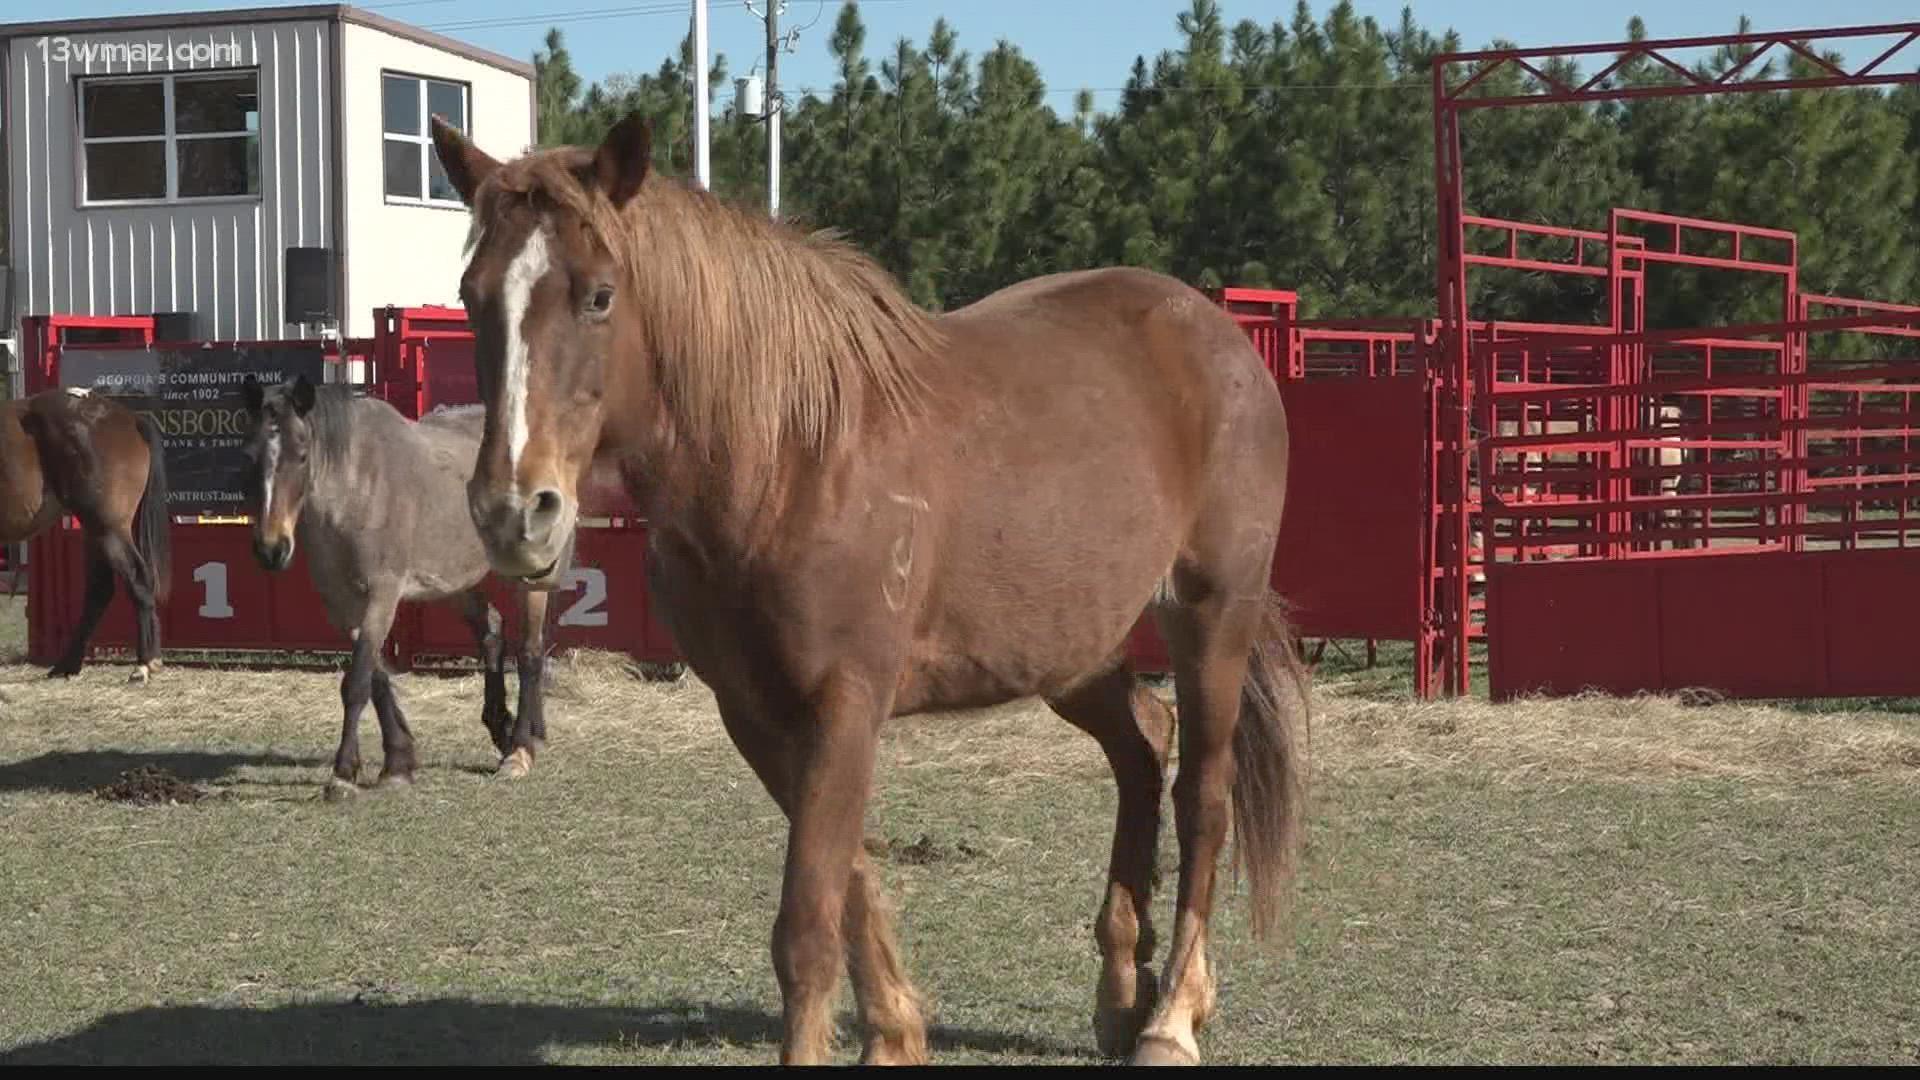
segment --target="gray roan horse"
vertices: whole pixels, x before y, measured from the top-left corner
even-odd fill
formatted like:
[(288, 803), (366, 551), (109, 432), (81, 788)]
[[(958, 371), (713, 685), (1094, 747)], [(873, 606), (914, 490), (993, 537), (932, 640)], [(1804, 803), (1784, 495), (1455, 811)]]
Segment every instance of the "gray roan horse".
[(341, 684), (343, 729), (327, 794), (332, 800), (356, 794), (360, 765), (358, 721), (370, 700), (381, 725), (384, 761), (379, 783), (411, 782), (416, 766), (414, 742), (380, 656), (401, 602), (453, 600), (475, 635), (485, 670), (484, 723), (502, 757), (497, 776), (524, 777), (545, 738), (542, 686), (547, 594), (567, 569), (564, 559), (546, 579), (521, 583), (517, 591), (523, 630), (518, 654), (519, 712), (517, 723), (506, 704), (501, 618), (481, 587), (489, 573), (487, 558), (468, 515), (465, 492), (481, 440), (484, 412), (478, 407), (447, 409), (412, 422), (383, 400), (315, 387), (302, 375), (291, 383), (267, 389), (250, 378), (243, 387), (251, 420), (247, 450), (253, 464), (248, 493), (255, 506), (253, 541), (255, 557), (270, 572), (291, 566), (298, 542), (307, 551), (309, 571), (333, 624), (353, 640), (352, 662)]

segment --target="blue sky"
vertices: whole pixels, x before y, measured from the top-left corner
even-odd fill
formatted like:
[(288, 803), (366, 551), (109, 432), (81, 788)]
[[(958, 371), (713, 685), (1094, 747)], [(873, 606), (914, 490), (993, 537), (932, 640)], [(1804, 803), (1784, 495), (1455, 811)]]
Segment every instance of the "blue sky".
[[(1070, 109), (1075, 90), (1095, 88), (1097, 108), (1110, 108), (1136, 54), (1150, 57), (1176, 42), (1175, 18), (1189, 0), (862, 0), (870, 57), (886, 54), (901, 35), (922, 43), (935, 18), (943, 13), (955, 27), (962, 47), (977, 55), (1004, 37), (1038, 63), (1060, 111)], [(1565, 0), (1423, 0), (1412, 5), (1417, 19), (1432, 30), (1457, 29), (1470, 49), (1502, 36), (1524, 46), (1619, 41), (1632, 14), (1643, 14), (1655, 38), (1730, 33), (1743, 13), (1761, 30), (1880, 24), (1920, 18), (1917, 0), (1693, 0), (1664, 3), (1572, 3)], [(529, 58), (550, 25), (562, 28), (578, 70), (590, 81), (619, 71), (654, 70), (687, 30), (689, 4), (672, 0), (376, 0), (359, 6), (509, 55)], [(782, 84), (789, 89), (830, 87), (834, 75), (825, 44), (842, 0), (789, 0), (782, 25), (806, 28), (781, 63)], [(9, 0), (4, 19), (28, 20), (279, 5), (298, 0)], [(731, 72), (741, 74), (764, 53), (764, 30), (739, 0), (709, 0), (712, 48), (727, 55)], [(1229, 20), (1290, 21), (1295, 0), (1222, 0)], [(1355, 0), (1358, 11), (1389, 25), (1397, 23), (1403, 0)], [(1920, 67), (1920, 43), (1901, 54), (1903, 70)], [(1848, 51), (1859, 63), (1871, 58), (1890, 41)], [(1315, 12), (1323, 15), (1332, 0), (1312, 0)]]

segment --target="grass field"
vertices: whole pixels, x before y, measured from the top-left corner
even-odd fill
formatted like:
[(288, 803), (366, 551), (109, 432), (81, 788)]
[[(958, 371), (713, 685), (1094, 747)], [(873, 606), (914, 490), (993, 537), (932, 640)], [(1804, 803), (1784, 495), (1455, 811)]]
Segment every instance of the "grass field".
[[(0, 666), (0, 814), (8, 847), (0, 883), (0, 1062), (770, 1063), (778, 1053), (779, 1002), (766, 949), (778, 893), (784, 823), (721, 732), (704, 687), (637, 680), (614, 658), (586, 655), (557, 664), (549, 750), (526, 782), (493, 782), (474, 678), (404, 677), (397, 682), (424, 755), (419, 785), (337, 806), (318, 799), (339, 727), (334, 676), (167, 669), (145, 689), (109, 665), (62, 686), (15, 662)], [(1210, 1063), (1763, 1062), (1914, 1064), (1920, 1057), (1920, 716), (1900, 701), (1846, 713), (1811, 706), (1687, 708), (1669, 699), (1415, 705), (1399, 671), (1341, 672), (1331, 651), (1318, 685), (1310, 843), (1291, 935), (1264, 949), (1249, 942), (1237, 894), (1224, 903), (1215, 953), (1222, 1011), (1200, 1040)], [(870, 831), (900, 913), (903, 948), (933, 1007), (940, 1063), (1096, 1062), (1088, 1020), (1097, 960), (1090, 927), (1102, 886), (1114, 791), (1092, 743), (1039, 708), (899, 721), (888, 733)], [(92, 794), (139, 766), (162, 766), (211, 795), (188, 805), (136, 806)], [(362, 737), (372, 772), (379, 742), (370, 709)], [(6, 626), (0, 648), (18, 651), (18, 626)], [(1171, 872), (1158, 915), (1170, 927)], [(1170, 827), (1160, 861), (1175, 865)], [(858, 1054), (848, 1026), (841, 1060)]]

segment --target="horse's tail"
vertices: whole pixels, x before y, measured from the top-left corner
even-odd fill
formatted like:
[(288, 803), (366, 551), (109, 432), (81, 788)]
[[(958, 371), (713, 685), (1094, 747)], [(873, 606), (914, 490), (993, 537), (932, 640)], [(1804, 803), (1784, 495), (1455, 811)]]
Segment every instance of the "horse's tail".
[(171, 586), (170, 519), (163, 436), (157, 424), (150, 415), (140, 414), (138, 420), (140, 431), (148, 446), (148, 473), (146, 485), (138, 506), (134, 531), (136, 548), (151, 569), (156, 603), (167, 603)]
[(1255, 937), (1265, 939), (1288, 908), (1304, 828), (1310, 720), (1308, 680), (1281, 597), (1270, 593), (1250, 658), (1234, 740), (1235, 774), (1232, 796), (1236, 857), (1249, 885), (1251, 925)]

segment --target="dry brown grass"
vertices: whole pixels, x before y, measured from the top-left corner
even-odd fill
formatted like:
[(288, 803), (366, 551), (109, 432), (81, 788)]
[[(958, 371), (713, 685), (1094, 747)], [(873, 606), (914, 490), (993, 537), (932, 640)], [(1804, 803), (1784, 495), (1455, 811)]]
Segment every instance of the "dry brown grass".
[[(421, 744), (421, 784), (339, 806), (319, 798), (339, 727), (338, 672), (227, 672), (168, 666), (148, 688), (125, 685), (125, 665), (96, 665), (74, 682), (49, 683), (37, 668), (0, 664), (0, 815), (11, 827), (0, 907), (0, 951), (29, 993), (0, 1000), (0, 1061), (764, 1063), (777, 1052), (778, 998), (765, 949), (780, 888), (784, 821), (730, 745), (700, 681), (650, 682), (622, 656), (581, 652), (555, 660), (548, 713), (552, 743), (527, 781), (493, 781), (476, 676), (402, 676), (396, 689)], [(1910, 993), (1920, 861), (1905, 835), (1920, 803), (1920, 718), (1894, 711), (1737, 704), (1690, 709), (1674, 698), (1412, 704), (1358, 675), (1323, 672), (1315, 700), (1313, 821), (1292, 946), (1260, 951), (1246, 940), (1237, 889), (1225, 893), (1218, 935), (1223, 1011), (1204, 1044), (1219, 1062), (1911, 1062), (1920, 1041)], [(1085, 1015), (1096, 968), (1091, 934), (1111, 833), (1113, 787), (1094, 743), (1031, 701), (975, 712), (907, 718), (889, 726), (870, 823), (918, 981), (937, 1004), (941, 1062), (1092, 1062)], [(166, 770), (208, 792), (190, 806), (142, 807), (96, 799), (96, 789), (143, 765)], [(379, 759), (371, 710), (360, 733), (370, 767)], [(1159, 862), (1170, 883), (1178, 852), (1168, 829)], [(1171, 886), (1156, 901), (1162, 925), (1171, 925)]]
[[(1812, 711), (1763, 703), (1688, 704), (1681, 695), (1537, 699), (1497, 705), (1474, 699), (1422, 703), (1373, 700), (1336, 676), (1316, 683), (1311, 748), (1316, 777), (1361, 770), (1472, 769), (1510, 778), (1644, 779), (1709, 777), (1790, 783), (1812, 778), (1869, 778), (1920, 786), (1920, 716), (1873, 710)], [(118, 686), (119, 667), (96, 666), (80, 681), (48, 683), (35, 668), (0, 666), (0, 709), (12, 723), (36, 726), (57, 742), (158, 725), (183, 744), (201, 737), (229, 739), (252, 718), (313, 724), (315, 716), (337, 715), (337, 674), (324, 672), (237, 672), (171, 667), (147, 690)], [(583, 741), (612, 752), (641, 751), (653, 755), (728, 748), (710, 691), (694, 676), (652, 682), (624, 655), (578, 650), (553, 661), (550, 710), (565, 719), (555, 738)], [(988, 786), (1019, 786), (1043, 777), (1104, 777), (1106, 764), (1094, 743), (1030, 699), (974, 712), (911, 717), (892, 722), (886, 735), (887, 770), (961, 772)], [(411, 675), (397, 681), (401, 701), (416, 729), (448, 725), (463, 736), (479, 694), (478, 675)], [(362, 739), (377, 739), (369, 710)]]
[[(1681, 695), (1611, 698), (1598, 695), (1495, 704), (1473, 699), (1429, 702), (1379, 701), (1352, 693), (1351, 683), (1331, 677), (1315, 687), (1311, 756), (1317, 777), (1357, 771), (1471, 769), (1510, 778), (1649, 779), (1716, 777), (1758, 782), (1796, 783), (1811, 778), (1867, 777), (1920, 786), (1920, 716), (1871, 710), (1806, 711), (1774, 704), (1725, 702), (1708, 707), (1689, 706)], [(889, 741), (896, 767), (972, 770), (985, 782), (1017, 784), (1037, 776), (1104, 775), (1105, 762), (1095, 747), (1037, 703), (1021, 702), (971, 715), (909, 718), (894, 723)]]
[(1489, 769), (1516, 778), (1529, 775), (1587, 778), (1725, 777), (1751, 781), (1797, 782), (1812, 777), (1872, 777), (1920, 785), (1920, 717), (1875, 711), (1807, 712), (1771, 704), (1726, 702), (1706, 707), (1689, 706), (1680, 695), (1615, 698), (1596, 695), (1557, 699), (1536, 699), (1496, 705), (1474, 700), (1425, 703), (1379, 703), (1342, 695), (1338, 683), (1320, 688), (1315, 761), (1320, 769), (1369, 768), (1427, 769), (1461, 767)]

